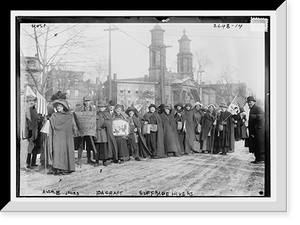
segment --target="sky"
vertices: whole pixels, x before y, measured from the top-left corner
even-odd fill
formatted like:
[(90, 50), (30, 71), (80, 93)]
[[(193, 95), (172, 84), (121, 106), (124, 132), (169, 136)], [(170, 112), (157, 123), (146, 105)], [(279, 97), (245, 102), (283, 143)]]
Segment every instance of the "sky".
[[(210, 59), (211, 65), (206, 67), (203, 76), (203, 81), (214, 83), (220, 78), (221, 71), (225, 64), (237, 69), (233, 76), (233, 82), (242, 82), (246, 84), (258, 98), (263, 98), (264, 94), (264, 32), (252, 31), (250, 24), (230, 24), (230, 28), (217, 27), (212, 23), (187, 23), (169, 24), (161, 23), (161, 28), (165, 30), (164, 35), (164, 44), (172, 47), (167, 47), (166, 54), (167, 59), (166, 64), (169, 71), (176, 72), (177, 68), (176, 62), (179, 49), (179, 40), (183, 34), (183, 29), (191, 41), (190, 45), (194, 58), (194, 68), (196, 68), (196, 57), (197, 52), (201, 52)], [(71, 47), (67, 53), (60, 51), (61, 60), (69, 69), (86, 71), (86, 78), (94, 80), (97, 73), (97, 68), (101, 67), (104, 78), (108, 71), (109, 45), (109, 32), (104, 30), (110, 26), (118, 29), (111, 32), (111, 45), (112, 73), (116, 73), (118, 78), (128, 78), (141, 77), (149, 73), (149, 46), (151, 42), (151, 35), (150, 30), (156, 25), (146, 23), (134, 24), (130, 23), (116, 24), (95, 23), (89, 24), (56, 24), (45, 24), (54, 28), (49, 31), (47, 47), (48, 45), (48, 58), (67, 40), (76, 32), (81, 32), (78, 38), (81, 42), (76, 45)], [(36, 51), (34, 40), (28, 35), (33, 33), (32, 24), (21, 24), (21, 54), (28, 56), (34, 56)], [(41, 28), (37, 28), (37, 32), (45, 33), (45, 27)], [(44, 44), (45, 36), (41, 36), (40, 40), (42, 47)]]

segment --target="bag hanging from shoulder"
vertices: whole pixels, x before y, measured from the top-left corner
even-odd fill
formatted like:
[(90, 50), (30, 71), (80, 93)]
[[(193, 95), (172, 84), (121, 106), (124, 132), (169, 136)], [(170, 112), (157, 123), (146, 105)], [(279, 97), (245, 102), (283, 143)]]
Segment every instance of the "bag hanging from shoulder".
[(202, 130), (201, 124), (197, 124), (196, 131), (197, 134), (200, 134)]
[(183, 126), (183, 125), (182, 121), (178, 121), (177, 124), (177, 130), (182, 130)]
[(221, 123), (218, 127), (219, 132), (220, 131), (223, 131), (224, 127)]
[(143, 135), (148, 134), (150, 134), (150, 124), (144, 124), (142, 132)]
[(157, 124), (150, 124), (150, 131), (154, 132), (158, 132), (157, 131), (158, 127), (157, 129)]

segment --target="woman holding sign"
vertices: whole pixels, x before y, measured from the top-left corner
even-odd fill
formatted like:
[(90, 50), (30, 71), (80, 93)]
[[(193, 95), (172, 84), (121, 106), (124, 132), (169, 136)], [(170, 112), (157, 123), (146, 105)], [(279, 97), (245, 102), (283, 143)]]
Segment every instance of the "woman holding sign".
[(118, 151), (118, 153), (119, 163), (123, 163), (125, 161), (129, 160), (130, 155), (129, 154), (129, 150), (127, 146), (127, 136), (129, 133), (129, 127), (127, 117), (128, 117), (123, 111), (123, 106), (118, 104), (115, 106), (115, 110), (112, 117), (113, 121), (113, 132), (116, 140)]

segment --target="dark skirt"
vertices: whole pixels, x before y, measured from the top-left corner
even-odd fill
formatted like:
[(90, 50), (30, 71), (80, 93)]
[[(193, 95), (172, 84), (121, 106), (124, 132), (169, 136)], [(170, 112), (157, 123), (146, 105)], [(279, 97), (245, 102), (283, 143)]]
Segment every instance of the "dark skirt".
[(104, 143), (95, 143), (95, 145), (97, 152), (96, 160), (107, 160), (109, 159), (108, 148), (108, 143), (106, 142)]
[(119, 159), (126, 160), (128, 160), (130, 155), (129, 154), (129, 150), (128, 148), (126, 139), (125, 139), (122, 137), (115, 137), (117, 145)]
[(146, 137), (146, 144), (148, 148), (153, 155), (153, 156), (157, 156), (157, 134), (156, 132), (152, 132), (151, 130), (150, 134), (147, 134)]

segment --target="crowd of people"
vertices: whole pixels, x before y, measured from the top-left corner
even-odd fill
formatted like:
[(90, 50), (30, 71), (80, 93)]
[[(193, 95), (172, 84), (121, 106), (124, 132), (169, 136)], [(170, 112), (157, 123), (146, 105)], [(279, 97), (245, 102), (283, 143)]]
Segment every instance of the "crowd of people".
[[(35, 112), (35, 99), (29, 99), (31, 119), (26, 119), (26, 130), (25, 137), (29, 143), (28, 147), (27, 168), (35, 168), (37, 154), (41, 154), (40, 160), (42, 165), (49, 167), (48, 174), (61, 175), (75, 172), (75, 163), (82, 164), (82, 151), (86, 149), (87, 163), (96, 166), (100, 165), (107, 166), (113, 163), (123, 163), (130, 160), (140, 161), (147, 158), (153, 158), (178, 157), (191, 154), (219, 154), (224, 156), (235, 151), (235, 141), (244, 140), (250, 152), (254, 153), (255, 159), (252, 163), (259, 164), (264, 162), (264, 111), (255, 104), (256, 100), (250, 95), (247, 99), (247, 103), (250, 109), (250, 113), (248, 119), (242, 107), (229, 112), (227, 103), (220, 103), (217, 107), (214, 103), (205, 107), (200, 102), (183, 104), (179, 103), (173, 106), (166, 104), (157, 105), (151, 104), (144, 115), (140, 114), (137, 109), (131, 106), (126, 109), (121, 105), (112, 101), (108, 103), (100, 101), (95, 106), (88, 96), (83, 99), (83, 103), (71, 110), (65, 96), (61, 93), (52, 96), (52, 101), (48, 108), (48, 117), (42, 117)], [(80, 136), (80, 124), (75, 114), (82, 111), (96, 111), (96, 136)], [(113, 120), (123, 120), (128, 122), (128, 135), (116, 136), (113, 131)], [(47, 132), (42, 133), (47, 121), (49, 125)], [(75, 150), (78, 150), (77, 162), (75, 158)]]

